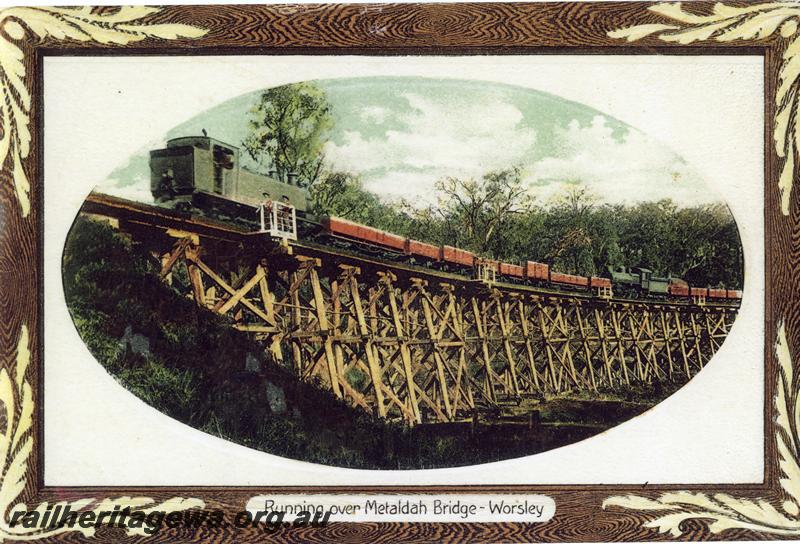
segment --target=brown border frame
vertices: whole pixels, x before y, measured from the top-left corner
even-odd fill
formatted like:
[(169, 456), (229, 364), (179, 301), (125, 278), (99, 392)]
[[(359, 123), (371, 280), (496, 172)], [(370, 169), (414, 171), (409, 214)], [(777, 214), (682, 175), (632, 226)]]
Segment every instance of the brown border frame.
[[(43, 485), (43, 289), (43, 122), (43, 57), (51, 55), (349, 54), (392, 55), (402, 54), (443, 55), (466, 54), (572, 54), (761, 55), (765, 62), (765, 118), (772, 121), (776, 112), (775, 97), (782, 54), (788, 42), (778, 34), (763, 39), (679, 45), (648, 36), (633, 44), (608, 36), (611, 31), (636, 25), (664, 23), (664, 18), (647, 10), (652, 4), (640, 2), (599, 3), (342, 5), (262, 6), (172, 6), (137, 20), (138, 24), (181, 23), (209, 30), (203, 37), (165, 40), (149, 37), (132, 45), (105, 45), (26, 33), (23, 40), (15, 40), (0, 10), (0, 32), (22, 48), (28, 88), (34, 98), (30, 108), (32, 132), (31, 153), (22, 165), (31, 183), (29, 217), (20, 213), (10, 157), (0, 172), (0, 326), (0, 367), (11, 370), (17, 358), (21, 324), (27, 324), (30, 331), (31, 364), (27, 371), (38, 411), (34, 419), (35, 453), (28, 462), (26, 484), (21, 499), (27, 504), (88, 498), (147, 495), (161, 501), (178, 494), (202, 499), (208, 508), (222, 508), (231, 513), (241, 510), (249, 497), (262, 492), (309, 491), (308, 487), (48, 487)], [(522, 492), (546, 493), (557, 502), (556, 518), (544, 524), (334, 524), (318, 529), (285, 529), (271, 535), (275, 540), (303, 542), (321, 540), (378, 541), (550, 541), (589, 541), (674, 539), (644, 526), (653, 516), (645, 512), (601, 507), (610, 495), (634, 494), (654, 498), (669, 489), (708, 493), (724, 492), (741, 498), (764, 499), (780, 504), (787, 495), (781, 487), (773, 400), (776, 396), (778, 364), (773, 347), (780, 321), (785, 323), (789, 346), (800, 346), (800, 205), (796, 194), (792, 195), (789, 217), (781, 213), (777, 182), (782, 163), (773, 150), (774, 127), (769, 120), (765, 127), (765, 231), (766, 237), (765, 348), (765, 482), (749, 485), (664, 485), (647, 487), (610, 485), (550, 486), (313, 487), (313, 491)], [(175, 540), (262, 542), (267, 534), (257, 529), (221, 529), (192, 535), (187, 530), (165, 529), (151, 540)], [(763, 539), (770, 535), (737, 527), (715, 536), (704, 521), (689, 520), (683, 524), (684, 538)], [(702, 1), (684, 7), (695, 13), (709, 13), (713, 3)], [(121, 531), (109, 530), (103, 534), (124, 537)], [(67, 534), (47, 540), (78, 538)]]

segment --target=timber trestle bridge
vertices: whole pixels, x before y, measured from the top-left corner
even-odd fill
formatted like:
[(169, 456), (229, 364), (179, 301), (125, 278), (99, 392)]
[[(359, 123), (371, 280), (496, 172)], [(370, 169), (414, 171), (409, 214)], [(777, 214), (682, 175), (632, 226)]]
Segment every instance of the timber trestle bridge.
[(391, 420), (402, 420), (409, 424), (459, 421), (480, 410), (490, 411), (524, 397), (573, 391), (619, 390), (639, 384), (685, 381), (700, 371), (725, 340), (738, 311), (738, 304), (710, 302), (702, 305), (670, 301), (602, 299), (585, 292), (567, 292), (507, 283), (488, 283), (437, 270), (366, 257), (307, 242), (276, 241), (262, 234), (221, 222), (98, 194), (89, 195), (81, 213), (107, 220), (161, 257), (163, 278), (179, 288), (175, 275), (186, 277), (185, 294), (201, 306), (231, 319), (232, 326), (262, 340), (278, 361), (293, 369), (299, 379), (314, 382), (352, 405)]

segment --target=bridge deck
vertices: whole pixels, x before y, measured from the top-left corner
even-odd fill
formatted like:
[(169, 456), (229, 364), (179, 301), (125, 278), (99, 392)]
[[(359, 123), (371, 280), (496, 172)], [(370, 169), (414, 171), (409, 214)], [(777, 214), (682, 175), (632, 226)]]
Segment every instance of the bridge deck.
[(293, 369), (299, 379), (313, 381), (349, 403), (384, 418), (412, 423), (460, 421), (480, 411), (495, 413), (508, 403), (519, 404), (522, 399), (576, 391), (600, 392), (662, 382), (683, 383), (699, 371), (722, 345), (734, 321), (739, 306), (723, 302), (695, 305), (688, 301), (601, 299), (588, 292), (567, 291), (509, 283), (486, 283), (446, 271), (360, 255), (314, 243), (277, 241), (248, 228), (104, 195), (91, 194), (81, 213), (106, 218), (161, 257), (163, 279), (201, 306), (228, 318), (232, 326), (262, 339), (276, 360)]

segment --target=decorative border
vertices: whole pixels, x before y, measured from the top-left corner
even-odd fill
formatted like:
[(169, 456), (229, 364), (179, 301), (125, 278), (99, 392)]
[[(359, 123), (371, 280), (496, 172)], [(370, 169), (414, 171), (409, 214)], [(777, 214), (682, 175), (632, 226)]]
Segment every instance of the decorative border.
[(719, 42), (763, 40), (772, 36), (777, 32), (784, 38), (791, 39), (783, 54), (783, 61), (779, 76), (780, 85), (777, 90), (775, 98), (777, 109), (774, 121), (775, 152), (784, 164), (777, 184), (781, 195), (781, 212), (788, 217), (794, 178), (800, 170), (800, 134), (797, 117), (800, 106), (800, 37), (797, 33), (800, 16), (800, 4), (793, 2), (778, 2), (742, 7), (734, 7), (719, 3), (715, 4), (711, 15), (696, 15), (683, 9), (681, 2), (656, 4), (648, 9), (681, 25), (659, 23), (638, 25), (609, 32), (609, 37), (634, 42), (655, 34), (662, 41), (685, 45), (709, 40)]
[[(89, 6), (76, 8), (46, 7), (22, 7), (0, 10), (0, 85), (3, 99), (0, 103), (0, 165), (9, 170), (22, 216), (28, 218), (30, 211), (30, 183), (23, 169), (23, 161), (28, 158), (31, 147), (30, 114), (32, 96), (26, 84), (26, 70), (23, 50), (15, 43), (25, 39), (28, 30), (40, 41), (47, 37), (108, 45), (125, 45), (151, 37), (168, 40), (180, 38), (198, 38), (207, 33), (204, 29), (182, 24), (138, 24), (139, 19), (158, 13), (161, 9), (141, 6), (120, 7), (117, 11), (97, 14)], [(32, 429), (35, 407), (33, 391), (25, 375), (31, 359), (27, 324), (23, 324), (20, 331), (15, 364), (12, 368), (13, 380), (6, 368), (0, 369), (0, 419), (5, 419), (5, 428), (0, 435), (0, 460), (2, 464), (0, 475), (0, 540), (36, 540), (77, 531), (90, 538), (95, 535), (94, 527), (69, 526), (48, 528), (26, 528), (18, 524), (12, 527), (9, 520), (15, 511), (38, 511), (41, 516), (49, 508), (68, 507), (74, 512), (106, 512), (127, 507), (146, 515), (154, 511), (166, 513), (206, 507), (201, 499), (174, 497), (160, 502), (148, 497), (89, 498), (52, 503), (42, 502), (32, 508), (18, 500), (27, 483), (28, 463), (34, 444)], [(146, 536), (144, 529), (127, 527), (126, 534)]]
[[(782, 512), (766, 499), (753, 500), (733, 497), (722, 493), (712, 495), (682, 491), (666, 493), (655, 499), (633, 495), (608, 497), (603, 503), (603, 508), (614, 506), (648, 512), (669, 512), (643, 525), (675, 537), (683, 535), (682, 522), (693, 519), (707, 521), (709, 531), (714, 534), (736, 528), (785, 536), (800, 536), (800, 404), (798, 400), (800, 385), (795, 379), (792, 360), (786, 335), (785, 323), (780, 323), (775, 348), (778, 364), (778, 389), (775, 399), (778, 429), (776, 438), (782, 475), (780, 485), (788, 497), (780, 506)], [(778, 182), (782, 215), (789, 216), (794, 178), (800, 169), (796, 163), (800, 157), (800, 129), (797, 118), (800, 105), (800, 38), (797, 34), (800, 17), (800, 3), (780, 2), (734, 8), (718, 2), (710, 15), (696, 15), (685, 10), (680, 2), (652, 5), (649, 10), (680, 24), (657, 23), (632, 26), (609, 32), (609, 37), (633, 42), (655, 34), (661, 40), (685, 45), (708, 40), (720, 42), (763, 40), (778, 32), (784, 38), (790, 40), (783, 54), (775, 100), (774, 135), (775, 151), (783, 164)]]
[(665, 493), (656, 499), (633, 495), (608, 497), (603, 503), (603, 509), (612, 506), (650, 512), (670, 512), (644, 524), (648, 528), (656, 528), (660, 534), (669, 532), (674, 538), (682, 535), (681, 522), (692, 519), (710, 521), (708, 528), (710, 532), (716, 534), (728, 529), (742, 529), (785, 536), (800, 536), (800, 435), (800, 401), (800, 388), (795, 375), (784, 324), (780, 323), (775, 348), (779, 363), (778, 382), (778, 392), (775, 399), (778, 429), (777, 440), (781, 471), (784, 477), (780, 479), (781, 486), (788, 497), (779, 507), (782, 512), (766, 499), (753, 500), (733, 497), (728, 494), (719, 493), (712, 495), (682, 491)]
[[(652, 44), (656, 40), (680, 46), (703, 43), (756, 45), (775, 49), (782, 42), (782, 62), (775, 91), (774, 149), (781, 168), (777, 185), (780, 195), (780, 214), (790, 218), (794, 178), (800, 169), (800, 130), (797, 119), (800, 108), (800, 3), (780, 2), (740, 6), (714, 5), (710, 14), (697, 15), (695, 6), (704, 11), (710, 4), (697, 2), (690, 12), (679, 3), (604, 7), (600, 4), (585, 8), (575, 4), (529, 6), (511, 5), (417, 6), (306, 6), (261, 6), (253, 18), (244, 9), (219, 6), (219, 11), (243, 16), (239, 37), (201, 40), (212, 28), (224, 31), (237, 20), (205, 12), (206, 26), (146, 23), (166, 10), (144, 6), (112, 8), (11, 8), (0, 11), (0, 184), (8, 183), (14, 195), (0, 200), (2, 206), (16, 198), (22, 219), (4, 222), (31, 226), (31, 184), (24, 169), (33, 165), (31, 122), (33, 75), (27, 72), (34, 64), (31, 53), (37, 46), (88, 44), (123, 47), (148, 38), (167, 40), (190, 38), (212, 46), (273, 44), (347, 48), (354, 43), (379, 47), (434, 47), (436, 43), (465, 47), (482, 47), (481, 38), (494, 45), (609, 45), (597, 29), (611, 39)], [(736, 530), (736, 539), (762, 534), (800, 536), (800, 376), (793, 371), (787, 330), (796, 320), (780, 324), (775, 348), (778, 361), (776, 440), (781, 473), (780, 490), (750, 491), (756, 498), (737, 498), (725, 493), (677, 491), (651, 498), (630, 494), (603, 498), (604, 491), (586, 494), (603, 502), (603, 510), (593, 510), (600, 522), (573, 519), (516, 533), (486, 526), (417, 530), (407, 525), (393, 528), (394, 534), (419, 539), (511, 540), (511, 534), (521, 540), (597, 538), (604, 540), (620, 537), (619, 508), (623, 508), (635, 528), (656, 529), (675, 538), (686, 534), (686, 520), (710, 520), (702, 534)], [(93, 528), (29, 529), (8, 526), (10, 513), (31, 509), (19, 500), (26, 490), (49, 499), (54, 492), (40, 493), (29, 473), (30, 456), (35, 450), (35, 390), (28, 381), (32, 355), (26, 317), (13, 321), (13, 331), (0, 331), (0, 345), (11, 335), (18, 340), (14, 357), (4, 359), (0, 373), (0, 540), (39, 540), (69, 531), (79, 531), (86, 537), (95, 535)], [(110, 491), (96, 490), (101, 498), (82, 498), (81, 488), (55, 492), (60, 502), (43, 500), (34, 508), (41, 512), (58, 504), (75, 510), (96, 511), (128, 506), (140, 511), (175, 511), (206, 507), (203, 499), (171, 497), (163, 490), (153, 491), (159, 498), (123, 496), (103, 499)], [(612, 30), (604, 11), (635, 21), (648, 21), (644, 8), (670, 22), (639, 24)], [(171, 8), (169, 20), (174, 12), (195, 20), (188, 8)], [(385, 530), (366, 526), (364, 537), (377, 537)], [(572, 492), (552, 490), (557, 503)], [(636, 531), (626, 537), (641, 540), (648, 533)], [(11, 207), (3, 206), (0, 213), (11, 215)], [(581, 10), (601, 17), (581, 17)], [(306, 533), (298, 533), (294, 539), (302, 542)], [(781, 304), (781, 312), (789, 320), (788, 310)], [(553, 21), (564, 27), (552, 31)], [(496, 34), (489, 26), (504, 27)], [(13, 238), (17, 231), (0, 235)], [(417, 17), (420, 27), (409, 24)], [(404, 19), (395, 25), (392, 17)], [(212, 503), (218, 495), (207, 495)]]
[[(33, 450), (34, 439), (31, 430), (34, 416), (35, 404), (32, 389), (26, 377), (31, 358), (28, 329), (24, 324), (20, 332), (15, 365), (10, 376), (6, 368), (0, 369), (0, 402), (2, 406), (0, 417), (5, 420), (5, 428), (0, 434), (0, 458), (3, 462), (0, 480), (0, 542), (7, 540), (36, 540), (65, 533), (78, 531), (88, 538), (95, 535), (95, 527), (83, 527), (79, 524), (70, 526), (47, 528), (25, 528), (20, 523), (12, 527), (9, 520), (14, 512), (24, 512), (37, 511), (41, 517), (49, 509), (64, 511), (68, 507), (73, 512), (93, 512), (95, 516), (103, 512), (113, 511), (117, 507), (141, 512), (145, 516), (156, 511), (166, 513), (205, 508), (205, 503), (201, 499), (174, 497), (160, 502), (148, 497), (89, 498), (55, 503), (42, 502), (32, 508), (18, 500), (26, 485), (28, 470), (28, 460)], [(129, 536), (137, 535), (146, 536), (145, 527), (135, 528), (127, 526), (126, 531)]]

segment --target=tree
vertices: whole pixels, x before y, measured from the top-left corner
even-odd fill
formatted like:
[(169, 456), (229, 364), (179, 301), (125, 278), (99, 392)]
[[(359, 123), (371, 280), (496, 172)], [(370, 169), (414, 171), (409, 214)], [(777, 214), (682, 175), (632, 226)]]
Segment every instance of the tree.
[(322, 215), (334, 215), (346, 218), (350, 216), (359, 204), (359, 196), (358, 192), (359, 186), (358, 180), (351, 174), (347, 172), (325, 172), (316, 182), (309, 186), (309, 190), (313, 203), (315, 213)]
[(375, 194), (363, 188), (360, 178), (350, 173), (334, 171), (323, 173), (316, 182), (308, 188), (313, 201), (313, 212), (318, 215), (331, 215), (365, 224), (401, 235), (409, 235), (411, 218), (402, 205), (395, 203), (385, 203)]
[(597, 274), (610, 266), (614, 268), (624, 264), (620, 242), (619, 228), (621, 219), (627, 210), (620, 204), (605, 204), (595, 208), (593, 213), (589, 220), (589, 230), (592, 234), (593, 241), (592, 246), (592, 251), (594, 263), (594, 269)]
[(249, 132), (242, 145), (252, 159), (258, 163), (264, 171), (273, 170), (278, 181), (287, 182), (289, 173), (297, 173), (303, 186), (313, 184), (323, 172), (324, 158), (323, 147), (327, 140), (326, 136), (332, 125), (331, 107), (323, 90), (311, 83), (296, 83), (269, 89), (263, 92), (259, 100), (250, 111)]
[(619, 243), (623, 256), (622, 263), (649, 267), (659, 276), (671, 275), (684, 278), (693, 285), (706, 286), (724, 285), (730, 288), (736, 288), (742, 285), (742, 266), (741, 245), (736, 224), (727, 207), (723, 203), (708, 204), (689, 207), (680, 207), (670, 200), (666, 199), (656, 202), (643, 202), (625, 209), (619, 216)]
[(593, 251), (595, 247), (595, 233), (592, 223), (598, 198), (583, 185), (577, 184), (571, 186), (555, 205), (548, 210), (547, 218), (545, 222), (549, 240), (547, 257), (558, 269), (571, 273), (586, 275), (595, 273), (595, 261)]
[(676, 246), (674, 252), (678, 261), (676, 267), (687, 280), (698, 285), (715, 285), (738, 286), (742, 284), (741, 244), (735, 222), (725, 204), (710, 204), (708, 205), (681, 209), (676, 212)]
[(543, 261), (545, 257), (547, 232), (545, 221), (547, 216), (545, 209), (538, 205), (532, 204), (528, 209), (509, 220), (500, 231), (493, 242), (492, 253), (498, 257), (510, 262)]
[[(627, 266), (642, 266), (653, 270), (657, 276), (665, 276), (671, 274), (682, 277), (683, 248), (677, 237), (679, 227), (678, 208), (669, 198), (654, 202), (643, 202), (627, 207), (620, 217), (620, 244), (623, 256), (622, 261)], [(704, 239), (708, 234), (704, 232), (697, 232), (696, 236)]]
[(531, 207), (532, 201), (521, 181), (519, 169), (513, 168), (500, 171), (487, 173), (479, 180), (449, 177), (439, 181), (436, 186), (441, 198), (439, 209), (442, 219), (446, 222), (453, 241), (463, 241), (465, 247), (484, 255), (492, 253), (493, 243), (501, 231), (514, 217), (522, 214)]

